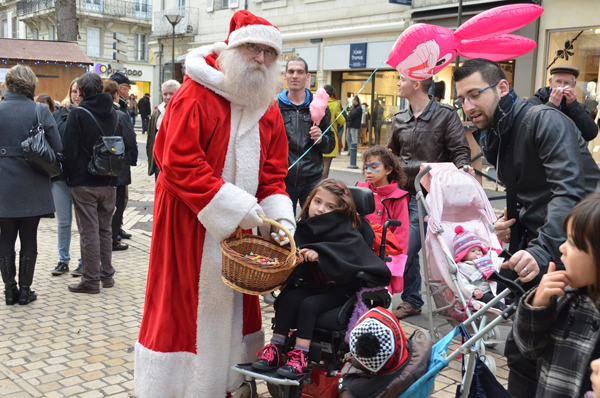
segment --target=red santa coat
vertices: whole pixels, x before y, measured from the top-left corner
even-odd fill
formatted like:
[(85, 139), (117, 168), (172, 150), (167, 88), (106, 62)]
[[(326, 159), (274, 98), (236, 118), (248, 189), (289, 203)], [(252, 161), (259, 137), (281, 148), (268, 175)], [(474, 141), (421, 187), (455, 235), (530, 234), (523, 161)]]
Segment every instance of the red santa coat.
[(168, 106), (155, 142), (154, 157), (161, 171), (156, 185), (153, 233), (144, 313), (139, 337), (135, 351), (135, 389), (139, 398), (158, 397), (219, 398), (241, 386), (242, 376), (229, 370), (233, 364), (251, 361), (265, 342), (258, 298), (241, 294), (226, 286), (221, 279), (221, 254), (219, 242), (231, 235), (252, 206), (258, 202), (268, 218), (294, 221), (291, 202), (285, 191), (284, 178), (287, 173), (288, 145), (284, 126), (278, 107), (272, 104), (268, 109), (249, 110), (233, 95), (222, 91), (222, 73), (214, 67), (214, 51), (224, 48), (223, 43), (196, 49), (186, 61), (188, 75)]

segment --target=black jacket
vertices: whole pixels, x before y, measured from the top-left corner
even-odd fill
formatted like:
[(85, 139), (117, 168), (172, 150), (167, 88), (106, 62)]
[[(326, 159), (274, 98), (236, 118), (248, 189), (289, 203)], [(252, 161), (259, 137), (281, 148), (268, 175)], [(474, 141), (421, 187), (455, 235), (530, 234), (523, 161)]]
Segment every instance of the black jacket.
[(359, 129), (361, 128), (362, 108), (359, 104), (358, 106), (354, 106), (348, 115), (347, 120), (347, 127), (350, 128), (354, 128)]
[[(69, 187), (80, 186), (94, 187), (99, 186), (108, 186), (115, 187), (117, 183), (117, 177), (97, 176), (88, 173), (87, 168), (94, 145), (101, 133), (98, 127), (90, 115), (83, 110), (75, 109), (69, 113), (63, 139), (63, 153), (65, 157), (63, 164), (64, 173)], [(132, 150), (136, 146), (135, 135), (131, 136), (125, 126), (130, 126), (129, 117), (122, 113), (118, 114), (113, 108), (113, 100), (109, 93), (101, 93), (83, 99), (79, 106), (85, 108), (94, 114), (105, 135), (112, 135), (118, 122), (120, 124), (116, 131), (116, 135), (122, 135), (126, 151)]]
[[(58, 107), (53, 114), (56, 124), (58, 132), (60, 136), (61, 142), (63, 138), (67, 120), (69, 113), (77, 107), (74, 105), (69, 105), (64, 107)], [(65, 181), (65, 176), (61, 173), (59, 176), (52, 178), (52, 181)]]
[(143, 118), (149, 117), (151, 113), (151, 107), (150, 100), (145, 96), (139, 100), (138, 104), (138, 108), (140, 116)]
[[(288, 163), (290, 167), (302, 155), (310, 148), (310, 150), (300, 161), (289, 170), (285, 180), (286, 186), (298, 186), (305, 185), (313, 181), (321, 178), (323, 171), (323, 154), (328, 154), (333, 150), (336, 143), (333, 129), (329, 129), (322, 138), (320, 143), (311, 148), (314, 142), (310, 136), (309, 131), (313, 124), (310, 113), (309, 105), (313, 98), (312, 93), (309, 92), (309, 99), (301, 106), (297, 107), (290, 103), (286, 103), (280, 98), (285, 93), (280, 93), (278, 103), (285, 127), (288, 140), (289, 151), (288, 154)], [(325, 115), (319, 124), (319, 128), (324, 131), (329, 127), (331, 116), (329, 109), (327, 107)]]
[[(559, 247), (565, 240), (562, 228), (564, 217), (580, 200), (595, 190), (600, 180), (600, 171), (588, 150), (585, 142), (572, 121), (555, 108), (541, 105), (529, 107), (528, 100), (517, 97), (512, 88), (510, 94), (501, 99), (491, 129), (486, 131), (476, 131), (475, 138), (481, 137), (483, 153), (488, 161), (496, 167), (499, 179), (504, 182), (510, 166), (508, 151), (514, 147), (514, 160), (513, 164), (516, 180), (516, 194), (519, 211), (518, 221), (520, 225), (522, 249), (526, 249), (536, 260), (543, 271), (551, 260), (560, 263)], [(527, 112), (520, 126), (512, 126), (520, 112)], [(510, 144), (511, 128), (518, 128), (515, 134), (516, 142)]]
[(419, 116), (415, 118), (410, 107), (397, 113), (393, 122), (388, 147), (399, 158), (407, 178), (407, 183), (401, 188), (415, 195), (416, 193), (414, 181), (422, 163), (427, 162), (452, 162), (458, 167), (470, 164), (471, 152), (461, 121), (453, 107), (439, 103), (431, 96), (430, 102)]
[[(118, 177), (117, 185), (120, 186), (131, 185), (131, 175), (129, 159), (129, 152), (126, 152), (125, 161), (121, 172)], [(128, 114), (121, 111), (121, 107), (113, 103), (113, 107), (121, 119), (121, 121), (123, 124), (123, 136), (128, 138), (128, 140), (132, 140), (136, 143), (136, 136), (131, 123), (124, 123), (123, 116)]]
[(592, 141), (598, 134), (598, 127), (590, 115), (582, 104), (575, 100), (574, 102), (567, 106), (566, 103), (561, 103), (561, 107), (557, 107), (551, 102), (549, 102), (550, 91), (550, 87), (541, 87), (529, 100), (531, 104), (535, 105), (544, 104), (560, 110), (572, 120), (576, 125), (585, 141)]

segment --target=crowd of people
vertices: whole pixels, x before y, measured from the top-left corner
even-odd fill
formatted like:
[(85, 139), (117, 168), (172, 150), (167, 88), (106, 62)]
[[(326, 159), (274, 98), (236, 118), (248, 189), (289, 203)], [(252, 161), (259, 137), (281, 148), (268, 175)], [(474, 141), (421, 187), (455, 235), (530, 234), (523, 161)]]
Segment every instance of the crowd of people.
[[(241, 376), (229, 370), (232, 364), (250, 362), (256, 371), (275, 371), (283, 377), (296, 377), (307, 371), (308, 353), (317, 316), (342, 304), (360, 288), (348, 276), (363, 266), (388, 282), (393, 293), (395, 276), (403, 279), (400, 305), (390, 312), (398, 320), (422, 313), (419, 221), (415, 180), (423, 162), (448, 162), (472, 175), (471, 153), (457, 109), (461, 109), (474, 125), (485, 156), (506, 186), (506, 209), (495, 225), (495, 233), (512, 254), (500, 273), (521, 281), (527, 293), (521, 301), (505, 349), (509, 372), (508, 390), (514, 397), (578, 397), (600, 387), (600, 339), (599, 293), (600, 285), (600, 171), (586, 144), (598, 134), (598, 128), (574, 94), (578, 70), (568, 65), (553, 66), (549, 83), (529, 99), (518, 97), (499, 64), (482, 59), (467, 60), (452, 72), (457, 94), (454, 106), (442, 104), (430, 94), (433, 79), (413, 80), (399, 74), (398, 95), (410, 104), (394, 116), (388, 142), (363, 151), (363, 186), (373, 191), (377, 210), (364, 218), (359, 215), (347, 185), (329, 177), (330, 162), (344, 147), (340, 129), (345, 123), (347, 144), (351, 149), (368, 141), (365, 131), (372, 126), (379, 145), (383, 108), (376, 100), (372, 112), (354, 96), (351, 109), (345, 114), (332, 85), (324, 86), (329, 98), (321, 121), (312, 121), (309, 65), (300, 56), (288, 59), (283, 76), (288, 88), (281, 92), (277, 60), (283, 48), (278, 28), (245, 10), (234, 13), (227, 40), (193, 50), (186, 59), (186, 82), (166, 81), (161, 85), (162, 101), (152, 113), (148, 92), (137, 102), (130, 90), (134, 82), (118, 71), (105, 81), (91, 71), (70, 82), (66, 98), (58, 105), (46, 94), (35, 95), (37, 78), (30, 68), (18, 64), (6, 73), (6, 91), (0, 104), (0, 174), (19, 177), (0, 179), (0, 264), (6, 303), (26, 305), (38, 298), (32, 288), (37, 252), (37, 230), (41, 217), (57, 217), (58, 263), (51, 275), (69, 273), (72, 212), (74, 208), (81, 249), (78, 267), (70, 273), (82, 279), (68, 287), (70, 292), (96, 294), (115, 285), (112, 252), (129, 248), (122, 240), (132, 238), (122, 227), (132, 167), (138, 162), (134, 125), (138, 113), (147, 137), (148, 174), (156, 181), (153, 233), (143, 320), (135, 351), (135, 388), (139, 396), (228, 396), (240, 386)], [(283, 246), (290, 242), (284, 231), (263, 222), (264, 217), (277, 221), (294, 235), (302, 262), (294, 273), (309, 284), (286, 287), (277, 299), (275, 333), (265, 346), (258, 297), (236, 292), (222, 283), (220, 243), (238, 228), (253, 230)], [(474, 233), (459, 227), (454, 240), (455, 261), (472, 298), (486, 302), (493, 298), (482, 263), (488, 250)], [(62, 173), (52, 179), (33, 169), (22, 155), (21, 143), (39, 123), (49, 145), (62, 158)], [(397, 275), (371, 250), (376, 227), (392, 217), (403, 223), (390, 231), (400, 249), (391, 261), (402, 263), (403, 273)], [(123, 155), (109, 170), (99, 171), (96, 163), (104, 139), (117, 137)], [(296, 329), (296, 345), (286, 353), (283, 345), (291, 329)], [(17, 274), (15, 244), (20, 237), (19, 265)]]

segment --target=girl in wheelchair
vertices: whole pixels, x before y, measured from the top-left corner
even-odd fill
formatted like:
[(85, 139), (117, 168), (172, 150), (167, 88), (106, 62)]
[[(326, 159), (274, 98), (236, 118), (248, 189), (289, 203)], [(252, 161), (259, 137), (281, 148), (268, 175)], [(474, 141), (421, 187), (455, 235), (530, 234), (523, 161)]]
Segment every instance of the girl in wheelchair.
[[(275, 324), (274, 333), (270, 343), (257, 353), (259, 359), (252, 364), (252, 368), (259, 371), (271, 371), (275, 369), (278, 375), (289, 378), (300, 378), (308, 371), (306, 361), (317, 317), (321, 314), (343, 305), (351, 295), (355, 294), (361, 287), (360, 282), (352, 276), (362, 270), (389, 280), (392, 276), (386, 265), (372, 250), (374, 233), (368, 222), (360, 219), (353, 198), (346, 185), (341, 181), (333, 179), (325, 179), (318, 184), (310, 194), (301, 212), (294, 238), (299, 249), (300, 263), (291, 275), (275, 303)], [(287, 362), (283, 364), (282, 357), (286, 337), (292, 329), (296, 329), (296, 343), (294, 348), (287, 353)]]

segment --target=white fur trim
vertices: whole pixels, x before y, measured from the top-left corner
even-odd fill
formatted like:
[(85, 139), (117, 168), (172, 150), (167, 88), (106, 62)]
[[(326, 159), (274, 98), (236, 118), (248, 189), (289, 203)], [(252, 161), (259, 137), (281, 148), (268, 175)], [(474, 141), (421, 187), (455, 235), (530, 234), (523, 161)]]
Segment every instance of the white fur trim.
[(248, 25), (237, 29), (230, 33), (228, 40), (229, 48), (237, 47), (246, 43), (249, 42), (257, 44), (261, 44), (269, 46), (277, 50), (278, 54), (281, 54), (282, 50), (282, 40), (280, 31), (273, 26), (258, 24), (253, 25)]
[(198, 359), (197, 355), (187, 352), (178, 352), (168, 353), (156, 352), (146, 348), (136, 341), (135, 348), (134, 382), (136, 395), (140, 398), (186, 397), (184, 398), (200, 397), (198, 386), (189, 382), (195, 378), (194, 371)]
[(198, 214), (198, 219), (217, 242), (224, 240), (232, 234), (249, 211), (257, 202), (256, 198), (233, 184), (226, 182), (208, 204)]
[[(265, 217), (275, 220), (279, 220), (284, 219), (295, 225), (294, 215), (292, 209), (292, 204), (291, 200), (288, 196), (280, 194), (276, 194), (267, 197), (259, 203), (265, 213)], [(259, 227), (262, 236), (269, 237), (271, 226), (267, 224), (262, 224), (264, 225)]]

